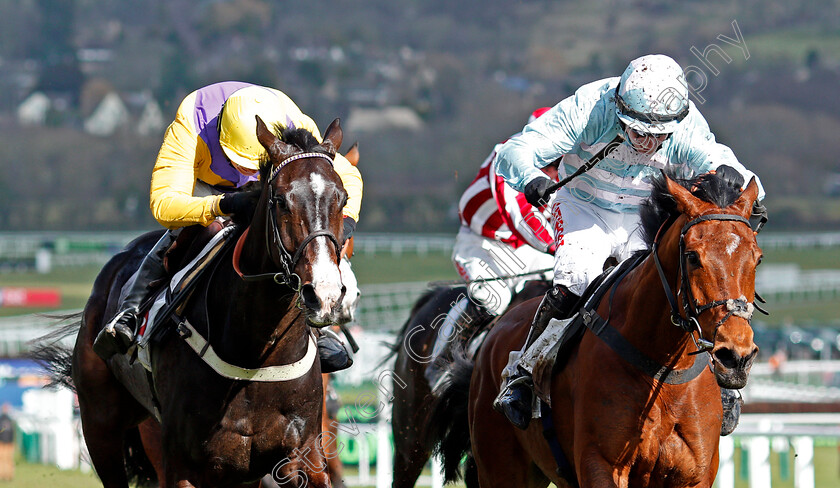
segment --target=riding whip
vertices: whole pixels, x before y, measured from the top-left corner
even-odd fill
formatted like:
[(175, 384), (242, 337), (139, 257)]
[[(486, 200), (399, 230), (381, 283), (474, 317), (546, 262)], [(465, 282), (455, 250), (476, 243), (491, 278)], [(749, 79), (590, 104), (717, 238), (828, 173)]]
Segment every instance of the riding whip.
[(442, 287), (447, 287), (464, 285), (468, 285), (474, 283), (480, 283), (497, 281), (527, 276), (542, 274), (553, 270), (553, 268), (547, 268), (514, 275), (501, 276), (490, 278), (485, 278), (470, 280), (449, 280), (433, 281), (428, 283), (429, 288)]
[(604, 159), (624, 141), (624, 136), (622, 132), (618, 132), (615, 138), (607, 144), (597, 153), (579, 168), (571, 175), (548, 187), (546, 191), (546, 195), (552, 194), (564, 186), (577, 177), (588, 171)]

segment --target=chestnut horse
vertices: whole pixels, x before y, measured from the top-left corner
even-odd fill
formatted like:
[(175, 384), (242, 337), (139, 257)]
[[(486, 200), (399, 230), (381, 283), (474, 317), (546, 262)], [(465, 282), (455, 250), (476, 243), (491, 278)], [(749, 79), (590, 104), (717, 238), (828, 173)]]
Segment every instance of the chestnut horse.
[[(123, 448), (127, 432), (151, 416), (159, 422), (159, 433), (146, 421), (144, 437), (160, 436), (165, 486), (235, 486), (256, 481), (268, 472), (291, 486), (329, 487), (321, 443), (322, 381), (316, 345), (310, 327), (322, 327), (335, 322), (343, 290), (338, 267), (343, 207), (348, 196), (331, 164), (343, 135), (337, 119), (328, 128), (320, 145), (308, 131), (291, 129), (275, 135), (258, 117), (257, 136), (270, 157), (261, 167), (259, 188), (263, 189), (248, 228), (241, 232), (233, 258), (229, 246), (200, 280), (182, 315), (181, 324), (187, 323), (208, 341), (208, 356), (215, 355), (230, 366), (225, 377), (210, 367), (178, 334), (169, 333), (151, 344), (151, 373), (119, 354), (106, 363), (92, 351), (92, 342), (105, 322), (114, 313), (121, 288), (157, 236), (140, 238), (108, 263), (97, 278), (78, 333), (70, 370), (78, 395), (84, 436), (95, 468), (105, 487), (127, 487)], [(157, 326), (176, 329), (172, 323)]]
[[(452, 305), (467, 293), (467, 287), (438, 287), (426, 293), (417, 300), (392, 349), (391, 356), (395, 356), (394, 372), (406, 386), (402, 388), (395, 388), (392, 404), (392, 429), (395, 446), (392, 488), (409, 488), (413, 487), (430, 457), (430, 451), (426, 444), (427, 435), (426, 422), (432, 404), (431, 389), (424, 375), (442, 320)], [(525, 287), (512, 300), (511, 307), (545, 293), (549, 286), (546, 281), (534, 280), (526, 283)], [(467, 486), (476, 487), (476, 480), (467, 475)]]
[[(600, 326), (584, 330), (580, 340), (567, 351), (561, 369), (550, 381), (551, 406), (524, 431), (517, 429), (492, 408), (510, 352), (522, 347), (538, 302), (530, 301), (505, 314), (489, 335), (473, 364), (461, 358), (451, 370), (455, 378), (441, 395), (430, 422), (450, 422), (434, 440), (443, 443), (446, 468), (454, 470), (464, 453), (472, 451), (482, 488), (517, 486), (542, 487), (552, 482), (559, 487), (711, 487), (717, 473), (719, 433), (722, 421), (721, 388), (744, 388), (757, 349), (750, 324), (755, 294), (755, 269), (762, 255), (748, 221), (759, 188), (753, 180), (742, 193), (712, 173), (680, 184), (665, 176), (655, 179), (652, 194), (642, 210), (641, 221), (650, 250), (638, 258), (640, 264), (611, 285), (599, 302), (581, 310)], [(468, 415), (452, 418), (453, 404), (468, 402), (463, 388), (469, 388)], [(455, 425), (468, 421), (470, 438), (447, 438), (446, 432), (458, 432)], [(625, 360), (627, 349), (632, 349), (648, 363)], [(620, 352), (608, 335), (624, 339), (625, 351)], [(672, 377), (683, 377), (682, 381), (668, 381)]]

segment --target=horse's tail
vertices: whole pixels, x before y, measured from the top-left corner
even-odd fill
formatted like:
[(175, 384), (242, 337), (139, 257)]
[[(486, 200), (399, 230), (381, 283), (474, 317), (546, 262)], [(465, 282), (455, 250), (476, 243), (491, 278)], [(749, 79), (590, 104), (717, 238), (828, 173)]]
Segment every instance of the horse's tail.
[(150, 487), (158, 486), (158, 478), (157, 473), (147, 455), (144, 448), (138, 426), (127, 429), (123, 448), (124, 448), (125, 467), (129, 486)]
[(395, 340), (392, 344), (388, 344), (389, 351), (382, 359), (379, 364), (380, 367), (384, 365), (398, 353), (402, 346), (407, 332), (412, 319), (420, 309), (431, 300), (435, 296), (442, 291), (446, 289), (445, 287), (438, 287), (427, 291), (417, 299), (410, 312), (408, 317), (401, 328)]
[(427, 444), (432, 451), (440, 456), (443, 464), (445, 483), (454, 482), (461, 478), (459, 467), (461, 461), (470, 451), (470, 436), (468, 420), (468, 403), (471, 378), (475, 363), (466, 358), (462, 350), (454, 353), (453, 361), (449, 367), (447, 378), (438, 389), (438, 394), (432, 405), (428, 423)]
[(74, 391), (76, 389), (72, 382), (72, 349), (61, 344), (62, 340), (71, 335), (78, 333), (81, 323), (83, 312), (77, 312), (65, 315), (52, 315), (51, 318), (58, 319), (59, 325), (56, 329), (32, 341), (32, 350), (25, 356), (40, 363), (47, 371), (51, 381), (46, 387), (64, 386)]

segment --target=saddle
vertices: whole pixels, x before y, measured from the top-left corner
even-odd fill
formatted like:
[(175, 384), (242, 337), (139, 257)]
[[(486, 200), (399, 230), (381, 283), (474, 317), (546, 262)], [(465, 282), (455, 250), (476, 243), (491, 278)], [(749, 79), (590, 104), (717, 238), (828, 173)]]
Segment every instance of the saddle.
[(227, 227), (233, 225), (233, 221), (226, 219), (217, 219), (207, 226), (197, 225), (193, 225), (183, 228), (179, 235), (167, 251), (164, 257), (164, 265), (166, 268), (168, 276), (172, 276), (189, 263), (216, 234)]
[(196, 225), (184, 228), (164, 256), (164, 265), (167, 271), (167, 276), (153, 284), (153, 290), (139, 311), (144, 318), (137, 335), (138, 346), (142, 352), (151, 340), (160, 338), (166, 330), (154, 327), (155, 323), (163, 321), (182, 310), (191, 294), (195, 284), (228, 244), (234, 242), (236, 226), (230, 220), (217, 220), (206, 227)]
[[(588, 329), (609, 346), (614, 353), (646, 375), (661, 382), (674, 385), (687, 383), (698, 376), (711, 363), (708, 355), (696, 354), (693, 365), (687, 369), (675, 370), (652, 359), (624, 338), (609, 322), (609, 313), (605, 319), (597, 313), (597, 308), (608, 290), (616, 291), (614, 285), (630, 272), (642, 263), (649, 253), (641, 252), (602, 275), (588, 287), (577, 307), (579, 311), (575, 316), (562, 322), (561, 339), (546, 350), (540, 352), (534, 364), (532, 375), (537, 396), (550, 406), (551, 379), (565, 364), (571, 350), (579, 341), (584, 330)], [(551, 328), (556, 319), (552, 319), (548, 326)]]
[[(574, 308), (580, 311), (568, 319), (559, 321), (560, 328), (556, 334), (556, 340), (547, 348), (540, 352), (534, 364), (532, 374), (535, 392), (540, 400), (551, 406), (551, 381), (554, 375), (561, 370), (566, 363), (572, 350), (580, 341), (586, 326), (584, 319), (587, 313), (597, 308), (604, 296), (622, 276), (640, 264), (646, 256), (646, 252), (640, 254), (608, 268), (587, 286)], [(549, 323), (549, 329), (554, 324)], [(556, 323), (557, 319), (551, 320)]]

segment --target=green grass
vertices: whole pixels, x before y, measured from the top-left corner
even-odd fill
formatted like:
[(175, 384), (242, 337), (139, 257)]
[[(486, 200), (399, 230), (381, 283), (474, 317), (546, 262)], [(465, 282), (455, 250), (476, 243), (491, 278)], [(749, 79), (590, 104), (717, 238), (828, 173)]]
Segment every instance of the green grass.
[(102, 484), (93, 472), (85, 473), (78, 470), (61, 470), (53, 466), (37, 464), (31, 464), (24, 462), (16, 462), (14, 480), (7, 482), (0, 482), (0, 485), (6, 488), (60, 487), (65, 488), (101, 488)]
[(768, 249), (764, 250), (763, 264), (771, 264), (794, 263), (799, 265), (803, 270), (814, 269), (835, 269), (840, 268), (840, 247), (833, 248), (816, 248), (804, 250), (792, 249)]
[(352, 266), (360, 285), (418, 281), (452, 280), (459, 278), (448, 255), (438, 252), (421, 256), (406, 254), (399, 256), (393, 256), (389, 254), (366, 255), (359, 253), (352, 258)]
[[(821, 32), (814, 29), (796, 29), (780, 32), (776, 31), (771, 33), (745, 36), (745, 41), (752, 57), (762, 62), (776, 62), (782, 60), (788, 60), (796, 62), (803, 62), (810, 51), (817, 51), (825, 61), (837, 61), (840, 50), (840, 36), (835, 32)], [(736, 58), (739, 62), (743, 62), (743, 58)]]
[(774, 326), (794, 323), (805, 326), (818, 324), (837, 323), (840, 321), (840, 304), (836, 301), (812, 301), (814, 302), (790, 303), (775, 303), (771, 302), (767, 304), (766, 308), (770, 314), (769, 316), (757, 314), (755, 320)]

